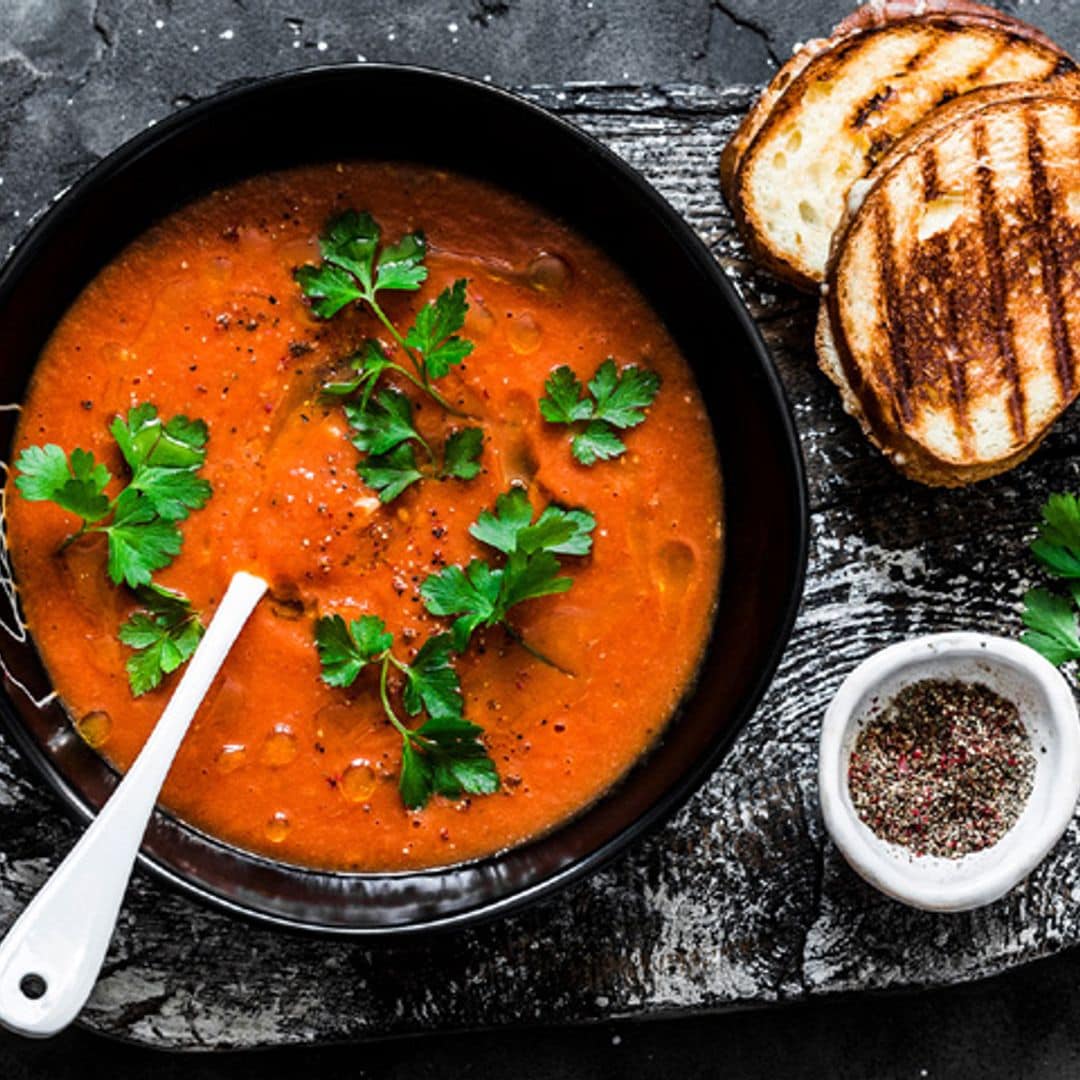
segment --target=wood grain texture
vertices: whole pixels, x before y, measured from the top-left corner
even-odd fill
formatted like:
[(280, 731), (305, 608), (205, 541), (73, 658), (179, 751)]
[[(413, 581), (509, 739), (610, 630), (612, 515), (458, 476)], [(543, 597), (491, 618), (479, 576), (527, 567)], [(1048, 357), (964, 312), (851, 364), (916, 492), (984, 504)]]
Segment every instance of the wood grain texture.
[[(534, 1021), (579, 1021), (784, 1000), (845, 990), (939, 984), (975, 978), (1080, 941), (1080, 826), (1076, 823), (1037, 873), (998, 904), (964, 916), (937, 916), (906, 910), (861, 884), (822, 835), (815, 780), (816, 742), (823, 709), (842, 678), (871, 650), (912, 634), (961, 627), (1016, 635), (1020, 597), (1032, 574), (1025, 547), (1041, 502), (1049, 491), (1080, 487), (1075, 453), (1080, 421), (1073, 410), (1030, 462), (1004, 477), (958, 492), (931, 491), (902, 480), (867, 446), (813, 362), (811, 304), (754, 272), (745, 258), (719, 194), (716, 166), (721, 146), (749, 101), (749, 91), (682, 86), (647, 89), (596, 85), (530, 88), (528, 95), (585, 127), (644, 173), (706, 239), (755, 314), (777, 361), (794, 410), (809, 470), (813, 513), (808, 587), (796, 631), (770, 694), (723, 765), (673, 822), (601, 873), (540, 907), (478, 929), (407, 946), (374, 948), (274, 934), (205, 910), (137, 875), (106, 968), (84, 1020), (98, 1030), (164, 1047), (218, 1048), (291, 1043)], [(5, 743), (0, 743), (0, 927), (9, 924), (75, 837), (52, 799)]]

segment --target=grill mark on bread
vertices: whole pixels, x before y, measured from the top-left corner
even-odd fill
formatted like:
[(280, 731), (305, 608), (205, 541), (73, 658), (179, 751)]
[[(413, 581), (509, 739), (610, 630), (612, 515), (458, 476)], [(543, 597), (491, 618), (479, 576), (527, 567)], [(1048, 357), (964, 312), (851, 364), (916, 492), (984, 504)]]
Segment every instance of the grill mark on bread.
[(919, 159), (924, 189), (924, 201), (928, 202), (938, 197), (940, 193), (936, 153), (932, 151), (919, 154)]
[(1013, 325), (1007, 309), (1005, 266), (1001, 242), (1001, 224), (996, 205), (993, 184), (993, 173), (987, 160), (988, 148), (988, 135), (985, 120), (981, 119), (974, 127), (974, 142), (976, 158), (976, 175), (983, 232), (983, 241), (994, 331), (1003, 376), (1010, 387), (1009, 400), (1009, 412), (1012, 429), (1018, 443), (1026, 440), (1026, 425), (1023, 390), (1013, 340)]
[(1042, 223), (1044, 227), (1035, 229), (1040, 252), (1041, 269), (1048, 309), (1057, 377), (1065, 397), (1071, 396), (1073, 387), (1074, 355), (1066, 323), (1065, 309), (1066, 303), (1063, 284), (1064, 274), (1054, 226), (1055, 212), (1053, 195), (1050, 189), (1045, 164), (1045, 151), (1040, 134), (1036, 116), (1029, 109), (1026, 118), (1027, 153), (1030, 174), (1030, 181), (1037, 222)]
[(966, 90), (977, 84), (984, 74), (987, 68), (1002, 56), (1006, 49), (1014, 44), (1013, 40), (1009, 41), (1007, 46), (1005, 42), (999, 40), (995, 42), (994, 48), (990, 55), (986, 58), (975, 68), (966, 73), (964, 77), (964, 89)]
[(896, 96), (896, 91), (890, 83), (881, 90), (876, 92), (868, 99), (856, 108), (855, 113), (850, 122), (850, 126), (858, 130), (864, 127), (875, 113), (879, 112), (886, 103)]
[[(964, 453), (970, 457), (974, 452), (974, 434), (969, 409), (966, 357), (957, 358), (953, 352), (946, 350), (945, 354), (953, 397), (957, 435)], [(960, 324), (956, 293), (950, 290), (945, 294), (946, 314), (946, 330), (949, 341), (958, 341)], [(948, 272), (952, 274), (957, 272), (954, 255), (948, 242), (943, 240), (944, 256), (948, 263)]]
[[(942, 290), (944, 304), (943, 328), (935, 347), (942, 353), (949, 381), (957, 438), (966, 454), (973, 453), (974, 435), (970, 418), (966, 359), (946, 346), (960, 340), (960, 315), (957, 295), (954, 289), (946, 288)], [(960, 280), (967, 268), (957, 265), (957, 258), (946, 232), (928, 238), (920, 262), (929, 266), (945, 282)], [(923, 182), (923, 205), (927, 204), (942, 196), (936, 148), (932, 146), (917, 153)]]
[(898, 273), (892, 239), (893, 230), (888, 203), (883, 201), (878, 207), (874, 219), (875, 239), (878, 263), (881, 268), (881, 291), (885, 306), (885, 321), (889, 344), (889, 360), (892, 376), (888, 381), (894, 401), (904, 421), (909, 423), (913, 418), (911, 395), (911, 372), (907, 348), (906, 331), (901, 309)]

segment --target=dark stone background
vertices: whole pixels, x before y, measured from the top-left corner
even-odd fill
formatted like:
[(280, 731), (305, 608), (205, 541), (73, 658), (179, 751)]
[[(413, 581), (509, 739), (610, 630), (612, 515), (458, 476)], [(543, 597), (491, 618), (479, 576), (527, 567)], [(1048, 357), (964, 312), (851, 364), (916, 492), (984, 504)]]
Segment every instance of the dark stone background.
[[(235, 79), (316, 63), (358, 59), (414, 62), (466, 72), (509, 87), (595, 82), (629, 87), (676, 83), (722, 85), (763, 82), (795, 42), (822, 32), (848, 9), (848, 0), (491, 0), (326, 0), (290, 3), (269, 0), (0, 0), (0, 252), (19, 236), (30, 219), (96, 159), (151, 122)], [(358, 1076), (424, 1077), (470, 1075), (669, 1077), (674, 1075), (879, 1077), (966, 1076), (1050, 1077), (1076, 1074), (1080, 1059), (1080, 956), (1072, 952), (984, 983), (914, 996), (836, 998), (791, 1009), (584, 1028), (535, 1028), (329, 1048), (176, 1058), (112, 1043), (79, 1031), (39, 1046), (0, 1036), (0, 1076), (6, 1080), (103, 1076), (270, 1077), (326, 1071)], [(1073, 0), (1003, 4), (1074, 46), (1080, 38), (1080, 4)]]

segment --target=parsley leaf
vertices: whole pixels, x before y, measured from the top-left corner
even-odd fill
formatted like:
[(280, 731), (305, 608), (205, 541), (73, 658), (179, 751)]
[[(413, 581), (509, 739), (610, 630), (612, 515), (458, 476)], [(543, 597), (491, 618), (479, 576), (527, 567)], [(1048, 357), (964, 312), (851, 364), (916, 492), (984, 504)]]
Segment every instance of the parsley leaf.
[(410, 486), (424, 476), (417, 463), (412, 443), (405, 442), (398, 445), (390, 453), (369, 456), (357, 466), (357, 471), (366, 484), (379, 493), (380, 501), (385, 504), (394, 500)]
[(104, 533), (108, 547), (107, 572), (113, 583), (133, 588), (141, 605), (119, 631), (120, 640), (136, 651), (125, 664), (132, 693), (137, 697), (159, 686), (163, 678), (189, 659), (203, 634), (203, 626), (184, 595), (152, 584), (153, 573), (169, 565), (181, 551), (183, 538), (177, 523), (205, 505), (212, 493), (210, 484), (196, 473), (205, 462), (208, 433), (205, 423), (179, 415), (163, 423), (153, 405), (144, 402), (131, 408), (126, 417), (116, 416), (109, 429), (131, 474), (127, 483), (112, 500), (104, 492), (113, 478), (106, 466), (96, 462), (92, 454), (77, 447), (69, 456), (57, 445), (27, 447), (16, 461), (16, 488), (29, 501), (51, 501), (82, 518), (81, 528), (66, 539), (62, 547), (86, 533)]
[(632, 365), (626, 366), (618, 373), (614, 360), (609, 358), (600, 367), (588, 385), (596, 403), (594, 415), (596, 419), (606, 422), (620, 429), (627, 429), (638, 425), (646, 419), (642, 410), (652, 404), (660, 388), (660, 377), (652, 371)]
[[(422, 809), (434, 793), (457, 799), (464, 793), (488, 795), (498, 790), (499, 782), (496, 768), (481, 740), (483, 729), (463, 718), (463, 699), (458, 677), (450, 658), (455, 646), (449, 634), (441, 634), (427, 640), (409, 665), (392, 656), (393, 638), (380, 618), (366, 615), (348, 624), (338, 614), (318, 619), (315, 631), (324, 682), (341, 688), (351, 685), (367, 665), (379, 665), (380, 696), (386, 716), (403, 739), (399, 789), (404, 804), (410, 809)], [(410, 717), (426, 712), (427, 720), (417, 729), (409, 729), (399, 717), (390, 698), (387, 677), (392, 667), (404, 676), (402, 700)]]
[(584, 431), (574, 436), (572, 443), (572, 452), (575, 458), (584, 465), (591, 466), (599, 460), (609, 460), (621, 456), (626, 450), (625, 444), (615, 433), (610, 426), (601, 421), (593, 421), (588, 424)]
[(1049, 571), (1059, 577), (1080, 579), (1080, 500), (1070, 494), (1055, 494), (1050, 496), (1042, 511), (1042, 521), (1037, 539), (1031, 544), (1031, 549), (1037, 560)]
[(182, 536), (175, 522), (163, 520), (157, 514), (151, 502), (129, 488), (122, 492), (115, 502), (114, 518), (110, 525), (95, 527), (108, 536), (108, 573), (115, 584), (125, 583), (132, 588), (150, 584), (153, 572), (167, 567), (179, 553), (182, 547)]
[(306, 265), (294, 269), (294, 278), (306, 297), (311, 301), (311, 309), (320, 319), (329, 319), (348, 304), (364, 298), (364, 293), (359, 289), (353, 276), (341, 268), (328, 264), (320, 266)]
[(472, 559), (467, 569), (452, 565), (433, 575), (427, 577), (421, 587), (421, 595), (429, 612), (438, 616), (459, 615), (452, 627), (454, 645), (458, 652), (466, 651), (472, 632), (482, 624), (493, 625), (502, 620), (505, 614), (499, 603), (503, 577), (503, 570), (493, 570), (484, 560)]
[(426, 244), (422, 232), (404, 235), (397, 244), (385, 247), (379, 255), (375, 290), (386, 289), (409, 291), (416, 291), (427, 278), (427, 270), (424, 264), (426, 253)]
[(164, 676), (174, 671), (193, 655), (204, 633), (204, 628), (185, 595), (159, 586), (146, 586), (135, 590), (141, 606), (119, 630), (119, 639), (135, 651), (125, 664), (133, 696), (140, 696), (158, 687)]
[(403, 698), (407, 712), (415, 717), (423, 708), (433, 720), (445, 720), (458, 719), (462, 716), (463, 702), (458, 675), (449, 660), (454, 647), (451, 635), (441, 634), (427, 640), (405, 672), (406, 680)]
[(1031, 550), (1038, 563), (1051, 575), (1066, 580), (1070, 599), (1042, 588), (1031, 589), (1025, 595), (1022, 619), (1027, 629), (1021, 636), (1021, 641), (1038, 652), (1056, 666), (1080, 658), (1080, 639), (1077, 626), (1077, 611), (1080, 607), (1080, 501), (1073, 494), (1052, 494), (1042, 508), (1039, 530)]
[(144, 467), (153, 466), (174, 469), (194, 469), (205, 464), (208, 429), (202, 420), (193, 421), (182, 415), (175, 416), (163, 425), (153, 404), (144, 403), (131, 408), (126, 419), (117, 415), (109, 428), (133, 474)]
[(439, 616), (458, 616), (451, 629), (457, 651), (464, 651), (473, 632), (479, 627), (506, 623), (511, 608), (527, 600), (568, 591), (573, 580), (560, 576), (561, 566), (557, 554), (586, 555), (591, 549), (595, 518), (585, 510), (568, 511), (550, 504), (533, 524), (533, 509), (523, 489), (512, 489), (497, 498), (494, 513), (485, 509), (469, 529), (473, 537), (508, 556), (503, 567), (493, 569), (485, 560), (474, 558), (466, 569), (453, 565), (427, 578), (419, 590), (429, 613)]
[(380, 228), (370, 213), (350, 209), (330, 220), (320, 239), (320, 251), (324, 261), (345, 270), (357, 279), (364, 293), (370, 293), (372, 289), (375, 254), (380, 237)]
[(358, 473), (370, 487), (379, 492), (383, 503), (393, 501), (409, 486), (427, 474), (441, 478), (473, 479), (480, 471), (479, 456), (482, 448), (483, 432), (477, 428), (462, 429), (451, 434), (444, 445), (442, 470), (421, 471), (411, 440), (423, 447), (430, 463), (434, 463), (434, 453), (414, 424), (411, 403), (408, 397), (396, 390), (387, 389), (380, 392), (372, 403), (346, 402), (344, 410), (352, 431), (351, 440), (358, 450), (369, 456), (357, 466)]
[(503, 571), (503, 586), (500, 597), (500, 604), (504, 614), (512, 607), (527, 600), (565, 592), (572, 588), (572, 579), (559, 576), (561, 565), (555, 555), (548, 551), (540, 551), (532, 555), (516, 552), (509, 558)]
[(377, 455), (384, 454), (407, 440), (421, 438), (412, 421), (412, 404), (407, 396), (393, 389), (387, 389), (380, 392), (368, 406), (348, 403), (343, 407), (352, 430), (351, 440), (356, 448), (362, 452)]
[(420, 354), (429, 379), (438, 379), (446, 375), (451, 366), (462, 362), (473, 350), (473, 343), (455, 335), (463, 327), (468, 305), (465, 297), (466, 279), (459, 279), (421, 309), (406, 336), (405, 344)]
[(447, 438), (444, 449), (444, 462), (441, 476), (467, 480), (475, 478), (482, 470), (479, 460), (483, 443), (483, 431), (479, 428), (466, 428), (455, 431)]
[(569, 366), (563, 364), (552, 372), (545, 384), (546, 396), (540, 400), (540, 410), (544, 418), (550, 422), (568, 424), (591, 419), (593, 415), (593, 402), (584, 393), (584, 389), (580, 381)]
[(348, 687), (354, 682), (362, 669), (370, 663), (381, 658), (393, 641), (392, 635), (386, 630), (384, 621), (378, 617), (365, 615), (347, 625), (341, 615), (335, 615), (318, 619), (316, 626), (316, 646), (320, 656), (323, 682), (336, 687)]
[(1021, 636), (1021, 641), (1041, 654), (1054, 665), (1060, 665), (1071, 660), (1080, 659), (1080, 639), (1077, 632), (1077, 619), (1076, 602), (1043, 589), (1032, 589), (1025, 596), (1025, 607), (1022, 618), (1028, 629)]
[(187, 518), (192, 510), (202, 508), (211, 496), (212, 490), (209, 482), (188, 469), (169, 468), (157, 466), (150, 466), (139, 470), (133, 478), (128, 489), (143, 493), (159, 517), (165, 521), (174, 522)]
[(69, 458), (61, 448), (53, 443), (43, 447), (31, 446), (24, 450), (14, 464), (19, 473), (15, 483), (22, 496), (30, 501), (51, 501), (82, 518), (86, 522), (95, 522), (109, 514), (110, 502), (103, 492), (112, 476), (104, 464), (95, 463), (93, 455), (80, 449), (73, 450)]
[(595, 520), (589, 512), (580, 510), (567, 511), (553, 504), (545, 508), (535, 525), (531, 524), (533, 510), (527, 494), (523, 488), (514, 488), (496, 498), (495, 513), (484, 509), (469, 531), (474, 538), (506, 554), (519, 550), (527, 552), (546, 550), (559, 554), (585, 555), (591, 550), (591, 533), (595, 527)]
[(660, 378), (655, 372), (633, 365), (624, 366), (620, 372), (612, 358), (602, 363), (588, 385), (588, 395), (574, 372), (566, 364), (556, 368), (545, 382), (546, 395), (539, 400), (540, 413), (549, 422), (570, 425), (576, 430), (570, 443), (574, 457), (584, 465), (591, 466), (599, 460), (609, 460), (624, 454), (626, 447), (616, 431), (634, 427), (645, 421), (644, 411), (655, 399), (660, 387)]
[(432, 718), (407, 739), (408, 752), (403, 755), (401, 786), (403, 800), (410, 809), (417, 809), (425, 805), (431, 791), (452, 798), (459, 798), (463, 793), (486, 795), (495, 793), (499, 787), (498, 773), (494, 764), (478, 737), (483, 732), (478, 726), (460, 719), (438, 719)]
[(381, 231), (371, 214), (350, 209), (330, 220), (320, 238), (320, 253), (324, 262), (317, 266), (308, 264), (295, 269), (293, 275), (305, 296), (312, 301), (312, 310), (319, 318), (328, 319), (353, 301), (365, 301), (385, 324), (389, 324), (375, 297), (380, 290), (416, 291), (427, 277), (425, 264), (426, 246), (422, 233), (405, 234), (396, 244), (385, 246), (376, 258)]
[(507, 554), (517, 549), (517, 535), (531, 524), (533, 509), (526, 491), (521, 488), (512, 488), (507, 492), (499, 495), (496, 500), (494, 513), (489, 510), (481, 511), (475, 523), (470, 526), (469, 532), (476, 539)]

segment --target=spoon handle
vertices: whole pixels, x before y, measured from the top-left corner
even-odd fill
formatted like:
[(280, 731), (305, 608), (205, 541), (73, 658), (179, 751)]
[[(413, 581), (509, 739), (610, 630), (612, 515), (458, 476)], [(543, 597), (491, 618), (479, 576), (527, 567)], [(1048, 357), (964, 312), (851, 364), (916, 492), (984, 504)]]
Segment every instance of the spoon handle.
[(234, 575), (222, 601), (169, 702), (137, 758), (98, 815), (0, 943), (0, 1024), (26, 1036), (45, 1037), (58, 1033), (76, 1017), (90, 995), (101, 968), (145, 829), (162, 785), (194, 715), (236, 639), (268, 584), (259, 578), (240, 571)]

